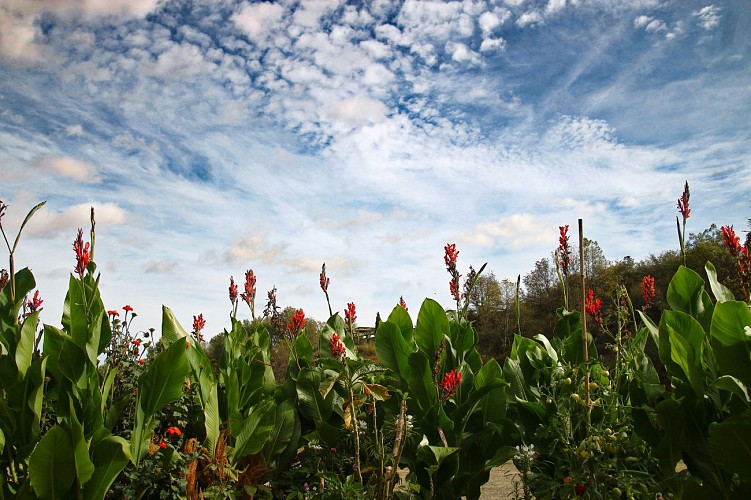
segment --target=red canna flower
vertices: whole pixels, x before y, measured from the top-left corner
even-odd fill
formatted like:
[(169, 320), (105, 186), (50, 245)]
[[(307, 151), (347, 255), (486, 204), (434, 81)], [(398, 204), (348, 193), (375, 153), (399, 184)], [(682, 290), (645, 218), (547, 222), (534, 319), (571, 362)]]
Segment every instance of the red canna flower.
[(134, 339), (131, 343), (136, 346), (140, 346), (141, 344), (141, 340), (139, 339)]
[(232, 275), (230, 279), (229, 292), (229, 298), (234, 307), (238, 297), (238, 287), (235, 283), (233, 278)]
[(330, 344), (332, 355), (336, 358), (341, 358), (345, 352), (345, 348), (339, 337), (337, 333), (333, 333), (330, 339)]
[(306, 321), (305, 315), (303, 309), (297, 309), (292, 317), (290, 321), (287, 325), (287, 328), (291, 336), (296, 336), (305, 327)]
[(592, 317), (598, 324), (602, 324), (601, 307), (601, 300), (594, 297), (594, 293), (592, 289), (589, 289), (588, 293), (585, 299), (585, 309), (586, 313)]
[(40, 291), (36, 290), (31, 300), (28, 304), (29, 311), (32, 313), (38, 310), (42, 305), (43, 301), (39, 296), (39, 292)]
[(732, 256), (737, 257), (741, 250), (742, 246), (740, 243), (739, 237), (735, 233), (732, 225), (728, 226), (722, 226), (721, 231), (723, 238), (723, 242), (725, 246)]
[(256, 278), (252, 269), (249, 269), (245, 274), (245, 278), (244, 291), (241, 295), (242, 300), (245, 301), (248, 306), (251, 306), (251, 304), (254, 300), (256, 295)]
[(399, 306), (400, 306), (406, 311), (408, 311), (408, 308), (406, 303), (403, 298), (403, 296), (400, 296), (399, 302)]
[(129, 305), (125, 305), (123, 308), (123, 309), (126, 313), (128, 312), (132, 312), (133, 310), (133, 308)]
[(445, 253), (444, 260), (447, 270), (451, 274), (450, 287), (450, 293), (457, 303), (461, 300), (460, 279), (461, 275), (458, 273), (456, 265), (459, 252), (456, 249), (456, 244), (447, 244), (444, 248)]
[(201, 313), (197, 316), (193, 315), (193, 330), (196, 335), (200, 335), (201, 330), (204, 328), (206, 323)]
[(356, 308), (355, 303), (347, 303), (347, 309), (345, 312), (345, 322), (348, 327), (352, 328), (357, 318), (356, 313)]
[(455, 269), (459, 252), (456, 249), (456, 244), (447, 244), (444, 248), (445, 251), (444, 260), (447, 267), (450, 272), (452, 268)]
[(689, 202), (690, 194), (688, 182), (686, 181), (684, 189), (682, 196), (678, 199), (678, 203), (677, 207), (679, 211), (683, 218), (684, 224), (686, 220), (690, 217), (690, 213)]
[(450, 397), (455, 393), (460, 383), (462, 378), (462, 374), (455, 371), (457, 370), (452, 370), (444, 375), (444, 379), (442, 384), (442, 388), (444, 393), (444, 398), (448, 399)]
[(559, 239), (558, 254), (562, 271), (564, 276), (568, 276), (569, 271), (569, 267), (572, 261), (571, 255), (571, 251), (569, 243), (569, 236), (567, 235), (569, 228), (569, 224), (564, 226), (559, 226)]
[(166, 449), (167, 447), (167, 446), (164, 442), (160, 442), (158, 445), (158, 447), (162, 449)]
[(327, 293), (330, 282), (330, 277), (329, 279), (326, 275), (325, 263), (323, 263), (322, 268), (322, 270), (319, 276), (319, 280), (320, 286), (323, 292)]
[(177, 427), (172, 426), (167, 428), (167, 434), (172, 435), (180, 436), (182, 434), (181, 430)]
[(643, 276), (641, 286), (644, 302), (644, 307), (647, 308), (651, 305), (654, 299), (656, 294), (655, 289), (655, 280), (651, 275), (647, 275)]
[(751, 285), (751, 257), (748, 245), (742, 245), (738, 237), (734, 231), (732, 224), (731, 226), (722, 226), (721, 229), (724, 244), (730, 254), (736, 261), (738, 268), (738, 279), (744, 296), (748, 296)]
[(77, 263), (74, 271), (82, 278), (91, 257), (90, 250), (90, 243), (86, 242), (84, 246), (83, 237), (83, 233), (81, 228), (79, 228), (77, 237), (73, 244), (74, 251), (76, 255)]
[(115, 316), (119, 317), (119, 312), (116, 310), (108, 310), (107, 313), (109, 315), (115, 317)]

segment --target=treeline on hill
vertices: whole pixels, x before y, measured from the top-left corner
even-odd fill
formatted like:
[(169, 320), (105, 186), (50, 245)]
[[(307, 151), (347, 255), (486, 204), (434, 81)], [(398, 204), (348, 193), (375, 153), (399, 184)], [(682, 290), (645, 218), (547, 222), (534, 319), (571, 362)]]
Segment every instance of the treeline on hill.
[[(480, 275), (470, 297), (469, 316), (478, 335), (478, 349), (484, 359), (495, 358), (501, 362), (508, 356), (516, 333), (530, 338), (540, 333), (550, 337), (558, 319), (556, 311), (562, 304), (563, 292), (552, 255), (536, 261), (533, 269), (520, 277), (518, 315), (516, 306), (517, 280), (498, 279), (492, 270), (487, 270)], [(638, 261), (629, 256), (613, 261), (607, 259), (598, 242), (584, 238), (585, 251), (584, 268), (587, 289), (593, 289), (596, 296), (603, 298), (602, 312), (606, 320), (615, 310), (615, 291), (624, 286), (635, 308), (642, 310), (658, 324), (663, 310), (669, 308), (664, 300), (669, 282), (682, 263), (680, 250), (667, 250)], [(740, 285), (735, 278), (737, 274), (736, 263), (724, 246), (720, 229), (713, 224), (702, 232), (689, 234), (686, 243), (686, 266), (706, 278), (704, 266), (709, 260), (714, 264), (718, 274), (738, 298), (743, 296)], [(248, 332), (254, 331), (258, 323), (263, 322), (272, 335), (272, 366), (278, 380), (283, 377), (288, 357), (287, 345), (280, 341), (286, 330), (286, 326), (297, 310), (293, 306), (282, 309), (277, 308), (276, 314), (243, 321), (243, 325)], [(568, 282), (569, 309), (581, 309), (581, 290), (578, 264), (573, 266)], [(655, 284), (656, 298), (645, 310), (641, 287), (642, 278), (647, 275), (653, 276)], [(207, 344), (207, 354), (213, 363), (217, 363), (223, 349), (224, 335), (215, 335)], [(317, 331), (321, 325), (315, 319), (307, 318), (305, 331), (314, 349), (318, 350)], [(357, 346), (363, 356), (375, 358), (375, 350), (372, 342), (363, 341)], [(594, 335), (601, 354), (609, 351), (603, 347), (611, 340), (607, 337)], [(375, 318), (372, 327), (360, 321), (359, 332), (370, 334), (379, 319)], [(579, 263), (578, 249), (572, 256), (574, 262)], [(747, 241), (751, 239), (751, 233), (747, 233)], [(616, 331), (612, 324), (609, 331)]]

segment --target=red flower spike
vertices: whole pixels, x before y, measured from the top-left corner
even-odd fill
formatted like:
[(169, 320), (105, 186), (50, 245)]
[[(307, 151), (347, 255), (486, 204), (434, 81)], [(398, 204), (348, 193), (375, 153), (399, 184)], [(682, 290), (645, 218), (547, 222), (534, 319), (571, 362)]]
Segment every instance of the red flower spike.
[(295, 336), (304, 329), (306, 322), (304, 311), (301, 309), (297, 309), (292, 317), (290, 321), (287, 325), (288, 330), (291, 335)]
[(594, 293), (592, 289), (589, 289), (588, 293), (585, 299), (585, 309), (586, 313), (592, 317), (598, 324), (602, 324), (601, 307), (601, 300), (594, 297)]
[(345, 354), (345, 348), (340, 339), (337, 333), (333, 333), (330, 339), (330, 344), (332, 356), (336, 358), (340, 358)]
[(684, 189), (682, 196), (678, 200), (677, 208), (678, 208), (680, 214), (682, 215), (684, 222), (690, 217), (690, 213), (689, 202), (690, 194), (688, 182), (686, 181)]
[(725, 246), (729, 252), (732, 256), (737, 257), (742, 250), (742, 246), (740, 243), (739, 237), (735, 233), (732, 225), (728, 226), (722, 226), (721, 231), (723, 238), (723, 242)]
[(244, 291), (241, 295), (242, 300), (245, 301), (248, 306), (251, 306), (251, 304), (254, 300), (256, 295), (256, 278), (252, 269), (249, 269), (245, 274), (245, 278)]
[(455, 371), (457, 370), (452, 370), (445, 374), (442, 386), (445, 398), (449, 398), (455, 393), (458, 388), (462, 378), (462, 374)]
[(319, 280), (320, 286), (323, 292), (326, 294), (330, 283), (330, 278), (326, 277), (325, 263), (323, 263), (322, 268), (322, 270), (319, 276)]
[(81, 279), (91, 258), (90, 249), (90, 242), (83, 243), (83, 234), (82, 229), (79, 228), (77, 237), (73, 244), (74, 251), (76, 255), (77, 265), (76, 263), (75, 271)]
[(193, 330), (196, 335), (200, 334), (201, 330), (204, 328), (206, 323), (201, 313), (197, 316), (193, 315)]
[(571, 255), (571, 251), (569, 243), (569, 236), (567, 235), (569, 228), (569, 224), (564, 226), (559, 226), (559, 243), (558, 252), (561, 266), (564, 276), (568, 276), (569, 271), (569, 267), (572, 261)]
[(138, 362), (139, 364), (143, 365), (145, 362), (145, 360), (143, 359), (139, 359)]
[(399, 302), (399, 306), (400, 306), (406, 311), (408, 311), (408, 308), (406, 303), (403, 298), (403, 296), (400, 296)]
[(139, 339), (134, 339), (131, 343), (136, 346), (140, 346), (141, 344), (141, 340)]
[(42, 306), (43, 301), (44, 300), (39, 297), (39, 292), (40, 291), (36, 290), (31, 300), (28, 304), (29, 311), (32, 313), (36, 311)]
[(109, 315), (115, 317), (115, 316), (119, 317), (119, 312), (116, 310), (108, 310), (107, 313)]
[(655, 279), (651, 275), (643, 276), (641, 286), (644, 302), (645, 308), (650, 306), (654, 299), (656, 294), (655, 289)]
[(347, 309), (345, 312), (345, 322), (349, 327), (353, 326), (357, 318), (356, 313), (356, 308), (355, 303), (347, 303)]
[(447, 268), (453, 268), (455, 269), (459, 251), (456, 250), (456, 244), (448, 244), (444, 247), (445, 253), (444, 260)]
[(229, 292), (229, 298), (233, 306), (236, 302), (238, 297), (238, 287), (235, 283), (233, 278), (232, 275), (230, 279)]

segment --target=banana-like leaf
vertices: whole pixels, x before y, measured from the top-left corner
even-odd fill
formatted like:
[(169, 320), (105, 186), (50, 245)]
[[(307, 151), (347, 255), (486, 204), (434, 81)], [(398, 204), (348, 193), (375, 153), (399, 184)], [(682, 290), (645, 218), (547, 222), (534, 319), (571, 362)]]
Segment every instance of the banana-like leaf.
[(76, 472), (77, 484), (78, 488), (82, 488), (90, 479), (94, 471), (94, 465), (90, 460), (88, 444), (84, 435), (84, 429), (77, 416), (76, 412), (72, 399), (69, 400), (70, 410), (70, 419), (71, 435), (73, 447), (73, 453)]
[(31, 487), (40, 499), (62, 499), (71, 497), (71, 492), (76, 476), (76, 471), (71, 437), (65, 429), (57, 425), (47, 431), (35, 448), (29, 459), (29, 475)]
[(177, 320), (170, 308), (163, 305), (162, 308), (162, 341), (167, 348), (175, 342), (188, 336), (187, 333)]
[(17, 341), (15, 356), (16, 365), (19, 373), (19, 380), (23, 378), (31, 364), (38, 319), (40, 311), (36, 311), (27, 317), (24, 321), (20, 330), (20, 337)]
[(93, 500), (102, 500), (114, 481), (126, 465), (129, 459), (129, 448), (128, 443), (125, 439), (115, 436), (110, 436), (98, 442), (93, 451), (93, 456), (94, 472), (90, 479), (86, 484), (83, 497)]
[(240, 434), (236, 437), (235, 448), (232, 458), (233, 462), (237, 463), (242, 457), (260, 452), (274, 428), (274, 419), (276, 411), (274, 401), (267, 401), (267, 402), (254, 408), (245, 420)]
[(415, 338), (418, 348), (423, 352), (432, 360), (444, 337), (449, 335), (450, 331), (450, 325), (445, 311), (439, 303), (431, 299), (425, 299), (418, 314), (417, 323), (415, 329)]

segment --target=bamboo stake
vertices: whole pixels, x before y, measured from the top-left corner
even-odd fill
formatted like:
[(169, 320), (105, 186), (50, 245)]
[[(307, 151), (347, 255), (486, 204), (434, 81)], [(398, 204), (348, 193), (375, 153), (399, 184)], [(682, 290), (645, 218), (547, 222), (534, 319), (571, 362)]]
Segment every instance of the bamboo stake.
[(587, 333), (586, 302), (586, 288), (584, 266), (584, 253), (583, 220), (578, 218), (579, 242), (580, 276), (581, 284), (582, 301), (581, 308), (582, 335), (583, 355), (586, 373), (585, 382), (585, 404), (589, 413), (591, 410), (591, 397), (589, 383), (589, 371), (587, 366), (588, 360), (588, 338)]

